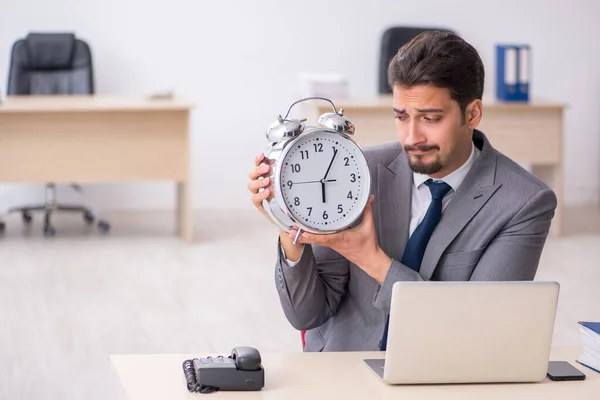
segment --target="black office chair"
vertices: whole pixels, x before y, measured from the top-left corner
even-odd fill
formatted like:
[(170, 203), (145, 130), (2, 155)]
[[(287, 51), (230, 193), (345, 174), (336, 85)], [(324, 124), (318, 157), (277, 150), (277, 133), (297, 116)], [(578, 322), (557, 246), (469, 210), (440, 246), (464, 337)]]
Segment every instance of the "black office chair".
[[(17, 40), (12, 47), (7, 90), (7, 96), (14, 95), (90, 95), (94, 94), (94, 82), (92, 56), (91, 51), (87, 43), (78, 39), (71, 33), (29, 33), (26, 38)], [(100, 232), (107, 232), (110, 225), (89, 208), (79, 205), (61, 205), (56, 202), (56, 185), (52, 183), (46, 183), (46, 198), (44, 204), (10, 208), (7, 213), (21, 212), (23, 221), (28, 225), (32, 220), (31, 211), (45, 211), (44, 235), (51, 236), (55, 235), (55, 230), (51, 223), (51, 215), (53, 211), (81, 212), (85, 221), (89, 223), (96, 221)], [(81, 186), (72, 183), (72, 188), (81, 193)], [(4, 222), (0, 222), (0, 232), (4, 230)]]
[(382, 35), (381, 42), (379, 67), (378, 94), (388, 94), (392, 93), (392, 89), (389, 85), (387, 74), (389, 63), (401, 47), (420, 34), (425, 31), (438, 30), (452, 33), (452, 31), (444, 28), (406, 27), (391, 27), (384, 31)]

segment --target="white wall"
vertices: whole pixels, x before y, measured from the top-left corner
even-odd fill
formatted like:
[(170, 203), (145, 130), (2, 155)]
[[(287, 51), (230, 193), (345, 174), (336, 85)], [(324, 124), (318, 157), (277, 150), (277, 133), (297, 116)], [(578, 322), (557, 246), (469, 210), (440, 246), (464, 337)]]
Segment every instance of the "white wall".
[[(565, 127), (566, 199), (569, 204), (594, 203), (598, 198), (600, 134), (600, 24), (600, 3), (594, 0), (558, 1), (537, 0), (531, 1), (432, 0), (425, 2), (390, 0), (350, 1), (338, 0), (255, 0), (251, 1), (143, 0), (1, 0), (0, 16), (0, 88), (5, 87), (11, 43), (29, 31), (73, 31), (92, 45), (95, 62), (98, 93), (145, 94), (164, 89), (173, 89), (196, 104), (192, 122), (194, 205), (203, 208), (251, 208), (246, 180), (254, 155), (265, 148), (264, 130), (298, 95), (297, 77), (300, 72), (340, 72), (350, 79), (352, 96), (375, 96), (379, 39), (383, 30), (391, 24), (444, 26), (455, 30), (479, 49), (487, 69), (486, 94), (493, 95), (494, 47), (497, 42), (531, 43), (533, 53), (532, 96), (569, 103)], [(86, 188), (92, 204), (105, 208), (164, 208), (173, 206), (173, 186), (169, 183), (110, 185)], [(41, 199), (41, 188), (26, 185), (1, 185), (0, 206)]]

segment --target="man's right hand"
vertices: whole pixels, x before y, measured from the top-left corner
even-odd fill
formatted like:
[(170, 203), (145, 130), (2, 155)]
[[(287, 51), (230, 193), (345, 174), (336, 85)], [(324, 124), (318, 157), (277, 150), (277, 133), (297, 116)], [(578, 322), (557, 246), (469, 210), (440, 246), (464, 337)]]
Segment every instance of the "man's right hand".
[(272, 161), (265, 157), (263, 153), (260, 153), (255, 159), (255, 165), (249, 175), (250, 181), (248, 184), (249, 191), (253, 194), (251, 198), (254, 205), (263, 215), (268, 216), (262, 205), (263, 200), (272, 198), (272, 184), (270, 176), (272, 173)]
[[(255, 159), (253, 168), (249, 175), (250, 180), (248, 184), (248, 188), (252, 194), (251, 198), (252, 202), (259, 212), (269, 218), (262, 204), (265, 199), (271, 200), (273, 196), (273, 189), (271, 176), (272, 172), (272, 167), (274, 160), (267, 159), (262, 152)], [(292, 261), (297, 261), (302, 254), (303, 244), (299, 243), (293, 245), (293, 240), (288, 233), (284, 231), (280, 231), (280, 242), (285, 252), (286, 258)]]

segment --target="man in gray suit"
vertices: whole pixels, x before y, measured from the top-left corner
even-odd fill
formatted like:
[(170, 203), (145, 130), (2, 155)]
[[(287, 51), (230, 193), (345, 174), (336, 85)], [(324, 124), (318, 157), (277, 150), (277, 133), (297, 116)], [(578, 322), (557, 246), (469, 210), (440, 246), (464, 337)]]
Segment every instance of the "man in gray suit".
[[(288, 234), (281, 230), (275, 272), (275, 282), (285, 314), (294, 328), (306, 331), (305, 351), (385, 350), (387, 338), (387, 326), (393, 284), (398, 281), (533, 280), (556, 207), (556, 195), (545, 185), (517, 164), (497, 151), (477, 127), (483, 115), (482, 97), (484, 82), (483, 64), (476, 50), (459, 37), (449, 33), (425, 32), (406, 44), (390, 62), (389, 81), (393, 91), (393, 105), (400, 142), (384, 144), (365, 149), (372, 179), (372, 196), (360, 222), (350, 229), (331, 235), (302, 234), (298, 244), (293, 244), (295, 230)], [(272, 195), (269, 178), (271, 166), (262, 164), (265, 156), (259, 154), (251, 173), (249, 187), (254, 205), (264, 214), (260, 201)]]

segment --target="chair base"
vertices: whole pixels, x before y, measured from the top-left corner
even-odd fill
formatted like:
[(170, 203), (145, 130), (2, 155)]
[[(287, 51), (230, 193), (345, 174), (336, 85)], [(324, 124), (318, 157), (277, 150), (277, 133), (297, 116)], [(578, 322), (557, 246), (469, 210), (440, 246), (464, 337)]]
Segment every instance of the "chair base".
[[(80, 205), (67, 205), (57, 203), (55, 199), (56, 188), (54, 184), (46, 184), (46, 201), (44, 204), (14, 207), (10, 208), (6, 214), (21, 213), (23, 222), (28, 225), (32, 222), (32, 217), (31, 213), (35, 211), (44, 211), (44, 221), (43, 230), (44, 236), (50, 237), (55, 235), (56, 231), (51, 222), (51, 216), (53, 212), (58, 211), (82, 213), (85, 222), (89, 224), (96, 222), (100, 232), (105, 233), (109, 231), (110, 227), (108, 222), (100, 218), (98, 214), (92, 211), (91, 208)], [(5, 231), (5, 223), (0, 220), (0, 234)], [(75, 190), (81, 191), (80, 187), (76, 185), (72, 185)]]

